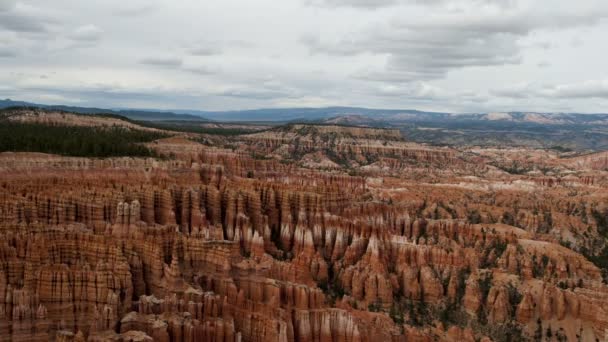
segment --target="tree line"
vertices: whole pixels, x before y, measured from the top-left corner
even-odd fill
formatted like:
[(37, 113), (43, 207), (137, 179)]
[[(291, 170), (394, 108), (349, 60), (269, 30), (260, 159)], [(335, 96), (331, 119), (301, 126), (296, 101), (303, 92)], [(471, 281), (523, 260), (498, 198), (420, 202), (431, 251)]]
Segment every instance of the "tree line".
[(0, 121), (0, 152), (8, 151), (19, 152), (38, 152), (81, 157), (113, 157), (122, 156), (159, 157), (155, 152), (140, 144), (167, 137), (165, 133), (134, 130), (118, 126), (108, 127), (91, 127), (69, 126), (47, 125), (35, 123), (21, 123), (6, 121)]

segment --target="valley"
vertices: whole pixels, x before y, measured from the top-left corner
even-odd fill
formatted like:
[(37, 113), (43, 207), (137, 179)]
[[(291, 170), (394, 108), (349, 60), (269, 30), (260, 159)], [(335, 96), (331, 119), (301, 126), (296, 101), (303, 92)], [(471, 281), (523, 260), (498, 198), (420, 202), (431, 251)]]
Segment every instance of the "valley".
[[(87, 129), (86, 134), (70, 136), (74, 143), (55, 147), (35, 138), (20, 151), (5, 148), (0, 154), (0, 337), (4, 341), (459, 341), (604, 341), (608, 336), (608, 157), (588, 146), (571, 151), (542, 145), (489, 143), (463, 131), (463, 138), (451, 138), (452, 132), (430, 142), (395, 124), (378, 126), (357, 116), (333, 121), (278, 124), (208, 123), (146, 123), (115, 116), (93, 116), (47, 109), (5, 109), (0, 124), (23, 130)], [(110, 131), (115, 138), (102, 150), (75, 148), (83, 142), (104, 138)], [(570, 148), (559, 139), (545, 143)], [(10, 146), (2, 134), (0, 146)]]

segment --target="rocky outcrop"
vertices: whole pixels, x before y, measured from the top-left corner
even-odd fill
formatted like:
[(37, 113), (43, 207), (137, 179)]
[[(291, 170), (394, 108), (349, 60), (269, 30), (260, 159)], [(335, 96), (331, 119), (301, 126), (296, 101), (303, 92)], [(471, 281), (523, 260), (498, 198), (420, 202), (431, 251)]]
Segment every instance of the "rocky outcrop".
[(572, 158), (564, 159), (563, 162), (570, 166), (582, 169), (593, 170), (608, 170), (608, 152), (601, 152), (597, 153), (594, 153)]
[(362, 127), (352, 127), (328, 125), (304, 125), (296, 124), (258, 133), (250, 134), (243, 137), (257, 153), (277, 155), (287, 158), (291, 158), (301, 154), (307, 154), (308, 158), (316, 153), (316, 159), (328, 158), (327, 162), (314, 164), (306, 160), (305, 165), (317, 165), (321, 168), (334, 168), (337, 164), (366, 165), (383, 160), (383, 165), (388, 165), (392, 168), (402, 168), (404, 159), (415, 162), (442, 163), (457, 162), (453, 150), (427, 147), (423, 145), (403, 142), (399, 130)]

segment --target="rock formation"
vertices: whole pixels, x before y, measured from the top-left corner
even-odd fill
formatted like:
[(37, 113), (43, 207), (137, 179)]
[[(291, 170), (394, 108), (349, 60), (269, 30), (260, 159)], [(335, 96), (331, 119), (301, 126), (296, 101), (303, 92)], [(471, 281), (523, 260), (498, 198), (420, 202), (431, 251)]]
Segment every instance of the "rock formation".
[[(265, 132), (231, 139), (232, 148), (197, 144), (184, 136), (156, 141), (153, 148), (173, 153), (173, 159), (161, 160), (132, 158), (88, 159), (29, 153), (0, 153), (0, 335), (3, 341), (301, 341), (486, 341), (532, 337), (539, 326), (572, 340), (602, 340), (608, 328), (608, 290), (602, 270), (589, 259), (599, 254), (608, 200), (606, 172), (568, 169), (569, 162), (551, 161), (566, 171), (548, 180), (545, 175), (505, 173), (495, 167), (506, 155), (490, 151), (475, 152), (422, 146), (403, 142), (395, 131), (298, 126), (285, 132)], [(347, 158), (351, 172), (301, 167), (280, 156), (286, 153), (320, 150), (329, 155)], [(335, 141), (320, 142), (334, 132)]]

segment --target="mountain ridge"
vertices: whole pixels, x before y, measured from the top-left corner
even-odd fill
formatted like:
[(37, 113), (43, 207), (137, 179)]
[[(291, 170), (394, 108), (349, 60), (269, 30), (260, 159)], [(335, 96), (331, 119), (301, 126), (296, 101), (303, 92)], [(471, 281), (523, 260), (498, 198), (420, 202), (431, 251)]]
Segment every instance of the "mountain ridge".
[(295, 107), (215, 111), (183, 109), (160, 110), (152, 109), (126, 108), (111, 108), (85, 107), (61, 105), (51, 105), (7, 99), (0, 101), (0, 108), (16, 106), (29, 106), (70, 111), (86, 114), (112, 113), (139, 120), (182, 120), (205, 121), (316, 121), (340, 122), (355, 124), (373, 124), (396, 122), (412, 122), (445, 120), (466, 122), (467, 121), (493, 121), (548, 124), (608, 124), (608, 113), (581, 113), (522, 111), (493, 111), (485, 113), (456, 113), (410, 109), (382, 109), (346, 106), (311, 107), (293, 108)]
[(61, 105), (50, 105), (34, 103), (22, 101), (15, 101), (8, 99), (0, 100), (0, 109), (3, 109), (13, 107), (36, 107), (46, 109), (65, 111), (83, 114), (113, 114), (123, 116), (133, 120), (159, 121), (174, 120), (210, 121), (204, 117), (186, 114), (162, 111), (155, 111), (135, 109), (112, 109), (92, 107), (85, 107)]

